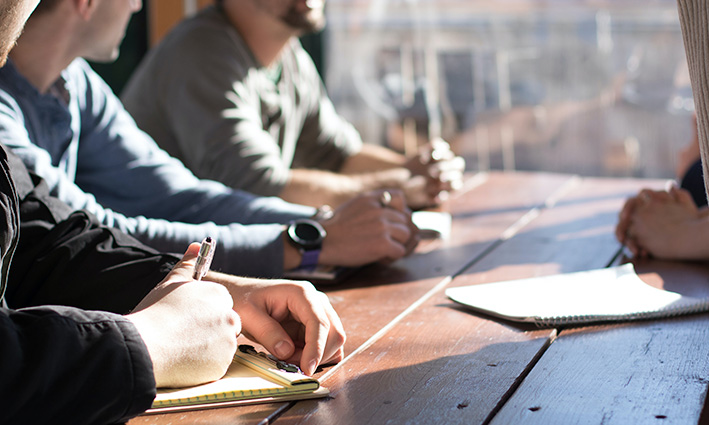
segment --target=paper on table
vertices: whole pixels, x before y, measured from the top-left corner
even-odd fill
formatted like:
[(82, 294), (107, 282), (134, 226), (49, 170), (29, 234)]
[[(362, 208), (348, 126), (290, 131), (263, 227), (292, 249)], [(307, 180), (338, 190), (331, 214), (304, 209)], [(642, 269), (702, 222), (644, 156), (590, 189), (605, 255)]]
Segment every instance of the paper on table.
[(446, 293), (451, 299), (483, 313), (515, 321), (536, 323), (540, 325), (573, 324), (601, 321), (634, 320), (644, 318), (663, 317), (709, 310), (709, 300), (686, 297), (676, 293), (655, 288), (644, 283), (636, 274), (631, 263), (621, 266), (590, 271), (484, 284), (448, 289)]
[(421, 236), (425, 238), (435, 238), (448, 239), (450, 235), (452, 223), (452, 218), (451, 213), (435, 211), (417, 211), (412, 213), (412, 220), (421, 232)]

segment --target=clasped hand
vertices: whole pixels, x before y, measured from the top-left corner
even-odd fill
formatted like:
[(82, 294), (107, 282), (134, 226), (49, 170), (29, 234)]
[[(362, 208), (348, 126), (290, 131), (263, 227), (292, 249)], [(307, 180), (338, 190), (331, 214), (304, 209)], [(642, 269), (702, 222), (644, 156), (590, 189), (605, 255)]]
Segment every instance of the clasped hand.
[(463, 158), (454, 154), (451, 150), (449, 144), (441, 138), (435, 138), (428, 144), (421, 147), (418, 154), (407, 161), (406, 168), (411, 172), (412, 177), (403, 188), (409, 205), (415, 208), (422, 208), (437, 205), (444, 201), (447, 197), (449, 192), (461, 189), (465, 163)]

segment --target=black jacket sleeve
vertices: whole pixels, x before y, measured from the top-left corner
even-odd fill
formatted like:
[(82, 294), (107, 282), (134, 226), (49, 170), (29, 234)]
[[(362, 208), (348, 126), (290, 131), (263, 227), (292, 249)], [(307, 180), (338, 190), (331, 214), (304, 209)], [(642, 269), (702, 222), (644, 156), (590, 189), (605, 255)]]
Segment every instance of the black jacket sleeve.
[(5, 298), (10, 307), (15, 308), (52, 304), (56, 304), (92, 310), (100, 310), (123, 314), (128, 312), (158, 283), (162, 280), (178, 260), (177, 256), (157, 252), (118, 230), (100, 225), (94, 215), (81, 211), (72, 211), (66, 204), (49, 195), (46, 184), (38, 177), (29, 173), (18, 158), (10, 154), (10, 165), (20, 199), (20, 240), (13, 259)]
[(0, 309), (0, 407), (0, 424), (109, 424), (123, 422), (149, 408), (155, 395), (155, 386), (151, 362), (147, 350), (136, 329), (129, 320), (119, 315), (94, 311), (84, 311), (68, 307), (35, 307), (18, 310)]
[[(163, 278), (177, 257), (158, 253), (116, 230), (99, 226), (91, 215), (83, 212), (73, 212), (64, 204), (48, 195), (46, 185), (29, 173), (14, 155), (8, 154), (0, 147), (0, 257), (4, 260), (0, 264), (0, 424), (108, 424), (124, 421), (148, 409), (155, 395), (155, 382), (149, 353), (137, 330), (127, 318), (111, 312), (123, 313), (129, 311)], [(9, 279), (4, 279), (9, 266)]]

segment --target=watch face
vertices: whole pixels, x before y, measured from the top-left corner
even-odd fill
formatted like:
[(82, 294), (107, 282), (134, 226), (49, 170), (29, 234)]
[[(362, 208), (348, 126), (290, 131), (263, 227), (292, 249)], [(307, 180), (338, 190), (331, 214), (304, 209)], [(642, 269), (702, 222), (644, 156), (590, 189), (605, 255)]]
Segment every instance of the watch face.
[(320, 224), (312, 220), (303, 219), (305, 220), (299, 220), (290, 225), (288, 231), (288, 235), (293, 242), (305, 249), (314, 249), (320, 247), (325, 236), (325, 232)]

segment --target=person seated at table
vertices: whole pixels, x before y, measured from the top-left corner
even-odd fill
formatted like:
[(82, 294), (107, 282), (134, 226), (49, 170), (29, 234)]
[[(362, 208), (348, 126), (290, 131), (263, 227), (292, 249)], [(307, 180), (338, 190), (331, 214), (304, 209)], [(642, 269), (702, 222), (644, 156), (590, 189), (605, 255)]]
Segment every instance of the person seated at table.
[(162, 148), (185, 163), (197, 176), (219, 181), (228, 186), (263, 195), (277, 195), (285, 200), (314, 206), (341, 204), (360, 193), (379, 188), (399, 188), (404, 191), (409, 206), (415, 209), (438, 204), (452, 190), (461, 185), (464, 160), (453, 154), (445, 141), (437, 139), (421, 147), (417, 155), (409, 159), (385, 147), (362, 143), (359, 133), (335, 111), (312, 60), (299, 43), (297, 36), (321, 29), (324, 24), (324, 1), (305, 2), (301, 1), (221, 0), (180, 24), (156, 47), (151, 50), (132, 76), (122, 94), (123, 103), (141, 128), (150, 134)]
[(699, 157), (699, 138), (696, 115), (693, 119), (693, 139), (680, 153), (676, 170), (679, 186), (673, 185), (666, 191), (659, 191), (644, 189), (637, 195), (627, 200), (621, 211), (616, 229), (616, 237), (622, 243), (635, 255), (641, 257), (651, 256), (656, 258), (676, 260), (700, 260), (709, 259), (709, 250), (704, 251), (699, 247), (704, 234), (709, 231), (709, 213), (701, 161)]
[(7, 219), (0, 222), (0, 348), (0, 388), (4, 403), (1, 423), (118, 423), (149, 409), (158, 387), (188, 386), (220, 379), (234, 356), (237, 335), (242, 332), (280, 358), (300, 365), (304, 372), (312, 375), (317, 365), (341, 361), (343, 356), (344, 330), (328, 299), (307, 283), (248, 279), (211, 272), (200, 282), (191, 279), (199, 246), (193, 243), (181, 259), (170, 254), (160, 254), (117, 230), (99, 225), (94, 217), (84, 211), (75, 211), (48, 194), (46, 183), (26, 171), (23, 163), (0, 147), (0, 208)]
[[(236, 348), (236, 337), (242, 330), (280, 357), (297, 359), (306, 373), (313, 373), (317, 364), (342, 360), (344, 335), (339, 319), (324, 295), (305, 284), (285, 281), (272, 282), (208, 273), (204, 282), (191, 280), (198, 247), (193, 243), (182, 258), (152, 250), (116, 229), (99, 225), (95, 217), (84, 211), (76, 211), (50, 195), (45, 181), (27, 171), (22, 161), (0, 144), (0, 213), (6, 218), (0, 221), (0, 391), (4, 398), (0, 423), (59, 423), (86, 424), (123, 422), (150, 407), (158, 386), (179, 386), (196, 384), (220, 378), (230, 363)], [(0, 0), (0, 66), (5, 63), (8, 51), (38, 0)]]
[[(292, 220), (313, 218), (316, 210), (311, 207), (286, 203), (276, 197), (264, 198), (228, 188), (216, 182), (198, 179), (181, 163), (160, 149), (149, 136), (140, 130), (105, 83), (81, 57), (102, 61), (115, 59), (124, 30), (131, 15), (141, 7), (141, 1), (42, 0), (10, 55), (8, 65), (0, 71), (0, 137), (31, 169), (47, 181), (52, 193), (76, 209), (85, 208), (98, 216), (102, 223), (119, 228), (161, 251), (179, 252), (190, 242), (212, 236), (219, 242), (214, 268), (235, 274), (262, 277), (282, 276), (283, 270), (318, 264), (344, 266), (357, 266), (379, 261), (393, 261), (411, 252), (419, 238), (401, 193), (392, 190), (389, 208), (381, 208), (381, 191), (360, 196), (336, 209), (333, 215), (319, 214), (316, 221), (295, 224)], [(289, 227), (308, 230), (317, 237), (307, 241), (290, 237)]]

